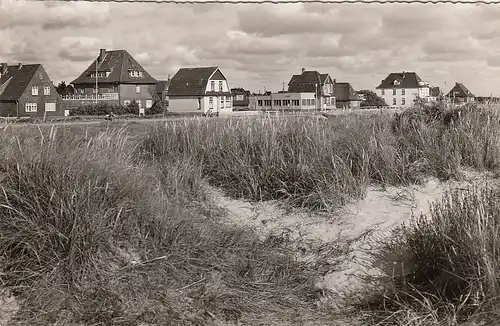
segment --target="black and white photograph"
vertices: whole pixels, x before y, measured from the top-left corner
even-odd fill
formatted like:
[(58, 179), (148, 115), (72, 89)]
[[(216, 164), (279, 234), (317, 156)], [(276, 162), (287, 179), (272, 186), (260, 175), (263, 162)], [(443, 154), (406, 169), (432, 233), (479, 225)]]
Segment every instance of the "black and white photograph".
[(0, 326), (500, 326), (500, 1), (397, 0), (220, 0), (0, 0)]

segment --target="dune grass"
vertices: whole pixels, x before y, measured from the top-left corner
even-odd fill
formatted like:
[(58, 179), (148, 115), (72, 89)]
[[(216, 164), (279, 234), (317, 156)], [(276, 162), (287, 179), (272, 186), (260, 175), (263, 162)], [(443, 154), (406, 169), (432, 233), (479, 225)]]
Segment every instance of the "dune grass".
[[(444, 179), (458, 177), (462, 168), (496, 170), (499, 162), (500, 118), (493, 108), (469, 108), (451, 112), (435, 109), (407, 111), (401, 114), (347, 115), (321, 120), (309, 117), (234, 120), (230, 119), (194, 119), (168, 122), (147, 132), (143, 138), (130, 139), (125, 128), (74, 135), (51, 130), (21, 129), (13, 135), (3, 133), (0, 141), (0, 282), (22, 299), (22, 308), (16, 319), (22, 325), (68, 325), (82, 323), (88, 325), (137, 325), (141, 322), (164, 325), (205, 325), (236, 321), (251, 325), (294, 325), (302, 323), (334, 325), (333, 316), (317, 306), (319, 295), (314, 285), (324, 261), (306, 262), (299, 260), (286, 238), (276, 239), (275, 234), (261, 241), (251, 230), (220, 224), (218, 212), (204, 196), (203, 186), (206, 181), (234, 197), (258, 201), (274, 199), (292, 206), (306, 207), (313, 210), (336, 208), (363, 196), (369, 183), (400, 185), (422, 182), (428, 175)], [(412, 278), (397, 278), (386, 269), (386, 279), (376, 280), (377, 290), (365, 298), (372, 317), (392, 322), (408, 322), (410, 317), (442, 319), (465, 312), (451, 307), (473, 307), (463, 298), (470, 292), (482, 303), (498, 295), (495, 281), (497, 200), (495, 196), (485, 197), (471, 192), (466, 207), (455, 199), (434, 208), (431, 223), (420, 219), (393, 238), (377, 253), (389, 263), (389, 257), (412, 261)], [(458, 278), (437, 284), (432, 273), (438, 274), (453, 267)], [(347, 251), (347, 244), (332, 244), (331, 259)]]
[(323, 322), (329, 317), (317, 309), (316, 303), (319, 297), (313, 283), (318, 276), (316, 263), (299, 262), (287, 246), (285, 237), (280, 243), (271, 238), (260, 241), (252, 231), (220, 224), (210, 213), (210, 206), (203, 205), (203, 196), (198, 190), (202, 171), (186, 157), (161, 162), (161, 167), (136, 157), (124, 132), (109, 130), (87, 139), (63, 137), (54, 129), (38, 133), (20, 131), (15, 137), (5, 136), (1, 139), (0, 156), (0, 278), (2, 286), (10, 289), (22, 301), (22, 307), (15, 320), (21, 325), (46, 325), (53, 322), (59, 325), (137, 325), (142, 322), (164, 325), (207, 325), (238, 320), (253, 325), (261, 325), (274, 320), (283, 325), (292, 325), (300, 321)]

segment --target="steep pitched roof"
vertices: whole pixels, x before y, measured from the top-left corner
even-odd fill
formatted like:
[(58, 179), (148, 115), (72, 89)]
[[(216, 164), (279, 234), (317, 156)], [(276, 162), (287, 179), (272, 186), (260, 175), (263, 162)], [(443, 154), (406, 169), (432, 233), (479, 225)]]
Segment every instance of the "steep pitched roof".
[(205, 94), (206, 87), (210, 77), (218, 70), (218, 67), (198, 67), (196, 68), (181, 68), (171, 79), (168, 91), (168, 96), (197, 96)]
[[(98, 81), (102, 82), (126, 84), (156, 84), (157, 80), (152, 77), (126, 50), (115, 50), (111, 51), (105, 51), (105, 55), (103, 61), (97, 64), (97, 71), (102, 72), (106, 71), (111, 73), (106, 77), (98, 77)], [(91, 73), (96, 72), (96, 62), (99, 57), (99, 55), (78, 78), (71, 82), (71, 84), (91, 84), (96, 82), (95, 77), (90, 77)], [(129, 76), (128, 70), (132, 70), (130, 69), (142, 71), (143, 75), (142, 77), (133, 77)]]
[(351, 83), (344, 82), (340, 83), (336, 82), (334, 86), (334, 95), (337, 101), (361, 101), (362, 99), (355, 91), (350, 84)]
[(20, 70), (18, 66), (7, 66), (7, 70), (6, 74), (0, 77), (0, 90), (4, 90), (0, 94), (0, 101), (16, 101), (22, 96), (35, 74), (41, 66), (41, 64), (27, 64), (22, 66)]
[(156, 85), (156, 93), (158, 94), (163, 93), (163, 91), (167, 90), (168, 86), (169, 88), (170, 80), (160, 80)]
[(326, 80), (329, 75), (327, 74), (321, 74), (316, 71), (305, 71), (300, 75), (293, 75), (290, 80), (288, 84), (288, 92), (316, 92), (316, 83), (319, 86), (324, 85)]
[(450, 91), (447, 96), (451, 97), (453, 96), (453, 92), (457, 92), (455, 93), (455, 97), (474, 97), (474, 95), (461, 83), (456, 83), (455, 85)]
[[(400, 73), (391, 73), (385, 78), (377, 88), (378, 89), (406, 88), (419, 88), (419, 82), (424, 81), (414, 72), (404, 72)], [(399, 83), (399, 85), (395, 85), (394, 82), (396, 79)]]

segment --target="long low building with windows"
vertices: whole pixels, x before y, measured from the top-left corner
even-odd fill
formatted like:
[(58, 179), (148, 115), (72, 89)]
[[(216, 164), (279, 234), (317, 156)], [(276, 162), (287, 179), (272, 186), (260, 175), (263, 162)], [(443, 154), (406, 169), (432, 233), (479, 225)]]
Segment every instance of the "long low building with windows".
[(250, 97), (250, 110), (275, 111), (296, 111), (294, 110), (319, 111), (327, 107), (335, 107), (335, 97), (326, 97), (322, 99), (326, 103), (320, 103), (320, 100), (317, 100), (314, 92), (303, 92), (299, 93), (291, 92), (281, 92), (275, 93), (267, 92), (263, 94), (255, 94)]

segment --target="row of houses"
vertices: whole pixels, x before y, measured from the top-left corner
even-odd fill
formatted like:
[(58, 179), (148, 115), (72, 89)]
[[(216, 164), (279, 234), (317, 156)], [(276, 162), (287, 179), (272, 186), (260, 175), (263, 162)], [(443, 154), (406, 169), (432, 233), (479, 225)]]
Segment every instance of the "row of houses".
[[(301, 73), (291, 76), (287, 89), (277, 92), (252, 93), (242, 88), (230, 88), (228, 80), (219, 67), (206, 67), (182, 68), (171, 78), (160, 80), (154, 78), (125, 50), (112, 50), (100, 49), (95, 60), (75, 79), (71, 83), (73, 91), (68, 95), (60, 96), (44, 68), (41, 64), (0, 65), (0, 116), (47, 116), (68, 114), (71, 109), (87, 104), (104, 103), (126, 106), (133, 102), (137, 103), (140, 111), (152, 107), (155, 103), (161, 105), (174, 112), (195, 112), (206, 113), (210, 111), (221, 113), (244, 109), (251, 110), (311, 110), (358, 109), (363, 98), (348, 82), (338, 82), (328, 74), (302, 69)], [(416, 99), (427, 101), (434, 101), (444, 96), (440, 89), (424, 81), (414, 72), (391, 73), (376, 88), (376, 92), (389, 106), (406, 107), (413, 105)], [(446, 96), (456, 101), (469, 102), (474, 101), (474, 96), (462, 83), (457, 83)]]

